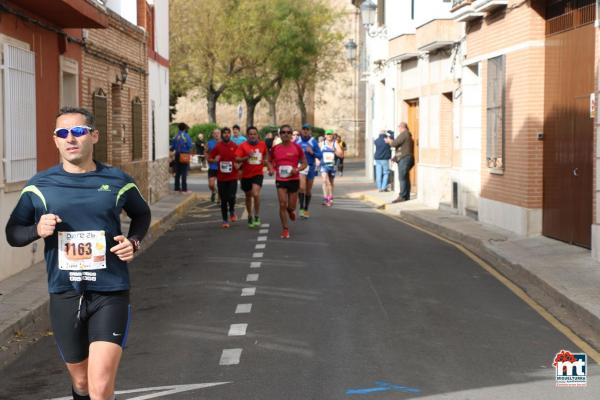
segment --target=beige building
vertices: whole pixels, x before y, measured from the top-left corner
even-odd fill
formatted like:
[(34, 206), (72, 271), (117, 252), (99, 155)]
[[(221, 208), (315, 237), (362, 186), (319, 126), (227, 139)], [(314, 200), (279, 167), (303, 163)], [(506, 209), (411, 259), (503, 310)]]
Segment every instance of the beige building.
[[(367, 28), (366, 52), (369, 59), (367, 103), (367, 144), (371, 135), (406, 119), (415, 136), (417, 165), (412, 178), (417, 187), (413, 194), (420, 202), (470, 216), (521, 235), (542, 235), (591, 249), (594, 256), (600, 259), (599, 199), (600, 182), (596, 171), (600, 164), (600, 147), (597, 140), (598, 44), (597, 3), (593, 0), (512, 0), (394, 1), (378, 0), (375, 5), (379, 19)], [(365, 2), (353, 1), (358, 8)]]

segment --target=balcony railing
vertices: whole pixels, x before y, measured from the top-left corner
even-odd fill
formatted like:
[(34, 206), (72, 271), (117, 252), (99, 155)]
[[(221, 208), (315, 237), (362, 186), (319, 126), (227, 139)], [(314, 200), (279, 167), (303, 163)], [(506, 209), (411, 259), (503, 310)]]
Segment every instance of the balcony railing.
[(550, 19), (546, 21), (546, 35), (554, 34), (570, 30), (594, 22), (596, 18), (596, 4), (591, 4), (580, 8), (577, 8), (562, 15)]

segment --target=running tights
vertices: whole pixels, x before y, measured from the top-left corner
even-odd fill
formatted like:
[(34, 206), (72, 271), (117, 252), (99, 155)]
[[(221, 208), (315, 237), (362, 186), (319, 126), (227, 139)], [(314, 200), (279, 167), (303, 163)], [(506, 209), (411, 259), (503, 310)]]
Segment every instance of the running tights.
[(237, 187), (237, 180), (233, 180), (229, 181), (218, 181), (217, 183), (219, 195), (221, 203), (221, 210), (223, 221), (228, 221), (228, 215), (234, 214), (235, 210), (235, 206)]

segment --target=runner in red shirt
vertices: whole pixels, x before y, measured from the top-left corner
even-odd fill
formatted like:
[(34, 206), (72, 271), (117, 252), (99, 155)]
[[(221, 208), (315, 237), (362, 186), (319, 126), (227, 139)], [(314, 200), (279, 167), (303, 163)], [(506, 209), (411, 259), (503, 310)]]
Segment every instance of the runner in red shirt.
[(279, 214), (283, 230), (280, 238), (289, 239), (288, 217), (293, 221), (296, 219), (295, 210), (297, 204), (299, 184), (300, 182), (299, 171), (304, 170), (307, 166), (306, 158), (302, 149), (298, 144), (292, 142), (292, 128), (288, 125), (282, 125), (279, 132), (282, 142), (271, 149), (268, 160), (269, 174), (272, 175), (275, 171), (276, 177), (276, 184), (279, 203)]
[(208, 162), (218, 162), (217, 179), (217, 184), (221, 205), (221, 209), (223, 220), (222, 228), (229, 228), (228, 211), (231, 222), (237, 221), (237, 217), (235, 213), (235, 206), (237, 187), (238, 172), (236, 168), (236, 161), (235, 154), (237, 147), (235, 143), (231, 141), (231, 130), (226, 127), (222, 129), (221, 140), (210, 153)]
[(260, 227), (261, 222), (259, 217), (260, 207), (260, 194), (263, 182), (263, 171), (267, 155), (267, 148), (265, 143), (259, 140), (258, 131), (256, 127), (252, 126), (247, 129), (247, 140), (239, 145), (236, 151), (236, 161), (242, 163), (242, 172), (241, 187), (245, 194), (245, 202), (248, 215), (248, 228), (254, 228)]

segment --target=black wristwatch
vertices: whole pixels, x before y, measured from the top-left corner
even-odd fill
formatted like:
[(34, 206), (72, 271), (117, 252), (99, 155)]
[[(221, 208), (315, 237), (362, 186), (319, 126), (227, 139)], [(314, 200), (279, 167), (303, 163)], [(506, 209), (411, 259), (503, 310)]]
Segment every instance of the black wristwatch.
[(132, 242), (133, 248), (133, 252), (136, 253), (140, 250), (141, 246), (141, 241), (136, 239), (130, 239), (131, 244)]

